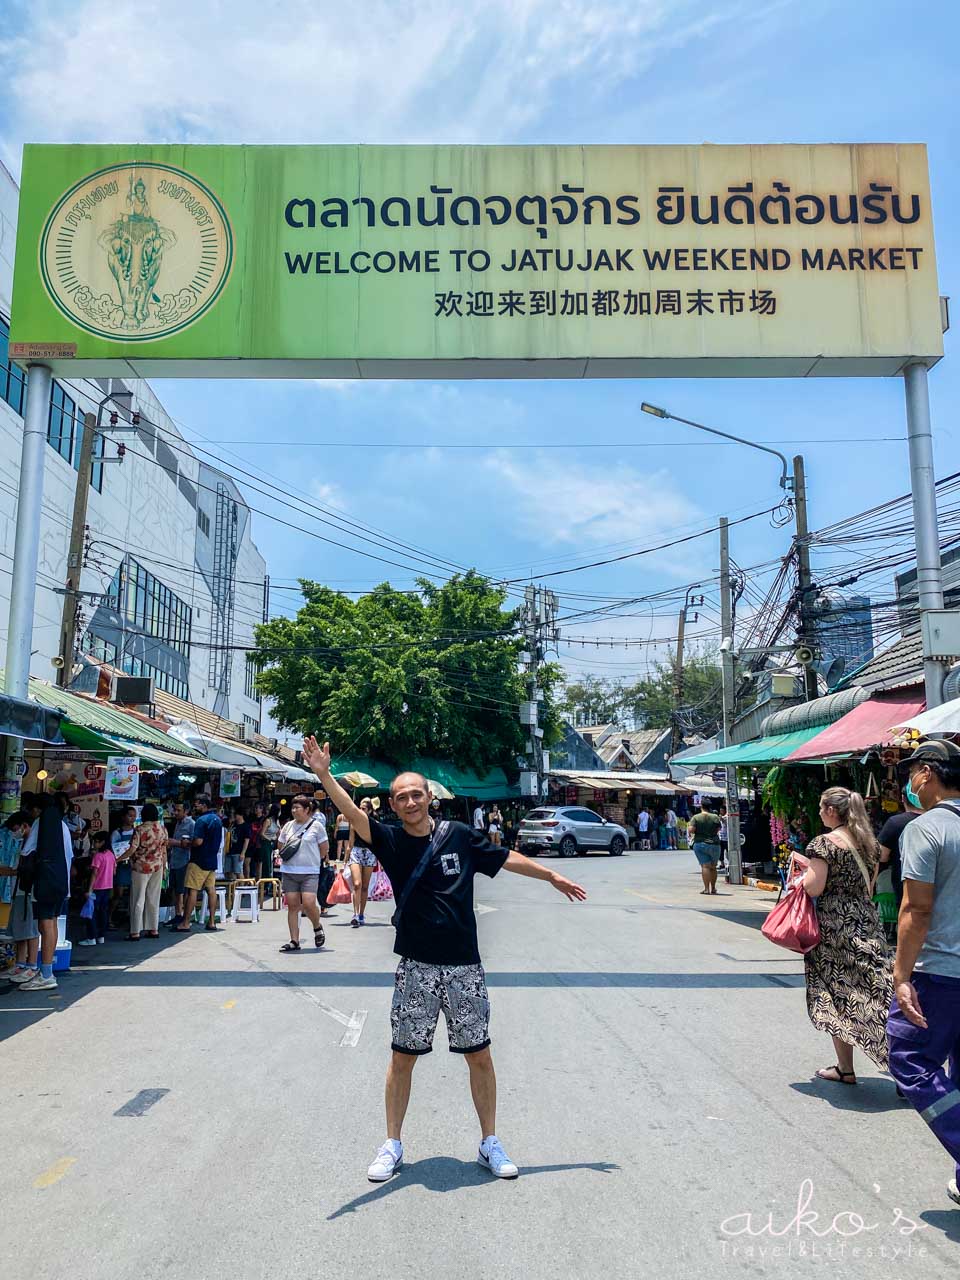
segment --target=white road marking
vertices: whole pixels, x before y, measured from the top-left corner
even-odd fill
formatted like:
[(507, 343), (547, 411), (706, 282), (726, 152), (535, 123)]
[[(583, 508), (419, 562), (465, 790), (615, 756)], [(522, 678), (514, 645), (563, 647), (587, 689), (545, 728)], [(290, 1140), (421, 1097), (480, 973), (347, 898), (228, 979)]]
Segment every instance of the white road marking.
[(479, 915), (497, 911), (497, 909), (492, 907), (480, 904), (476, 904), (474, 908), (475, 913)]
[(284, 986), (299, 997), (306, 999), (325, 1014), (347, 1029), (338, 1043), (339, 1047), (355, 1047), (359, 1040), (367, 1017), (367, 1011), (358, 1009), (348, 1015), (321, 1000), (305, 988), (296, 983), (292, 978), (273, 969), (229, 944), (224, 944), (235, 954), (271, 977), (279, 984)]

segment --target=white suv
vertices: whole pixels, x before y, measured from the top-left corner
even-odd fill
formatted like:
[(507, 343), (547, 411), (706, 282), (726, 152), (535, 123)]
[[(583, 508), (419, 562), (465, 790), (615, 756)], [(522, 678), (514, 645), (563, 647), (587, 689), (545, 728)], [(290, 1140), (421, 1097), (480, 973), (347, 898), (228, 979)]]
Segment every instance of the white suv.
[(545, 850), (557, 852), (561, 857), (572, 857), (591, 850), (606, 850), (613, 856), (621, 856), (629, 844), (628, 832), (620, 825), (610, 822), (588, 809), (571, 806), (536, 808), (525, 815), (518, 828), (518, 844), (521, 852)]

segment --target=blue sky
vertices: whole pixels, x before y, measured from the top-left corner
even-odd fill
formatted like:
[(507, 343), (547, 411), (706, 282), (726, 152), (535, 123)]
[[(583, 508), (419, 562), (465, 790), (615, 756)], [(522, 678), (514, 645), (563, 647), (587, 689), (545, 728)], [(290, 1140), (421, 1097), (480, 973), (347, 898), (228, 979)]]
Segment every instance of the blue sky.
[[(696, 4), (667, 0), (477, 0), (339, 4), (234, 0), (230, 5), (116, 0), (7, 0), (0, 51), (0, 154), (16, 174), (24, 141), (423, 142), (733, 143), (845, 141), (924, 141), (929, 145), (941, 293), (959, 294), (956, 78), (960, 9), (952, 3), (719, 0)], [(908, 488), (907, 457), (903, 437), (903, 386), (891, 380), (454, 383), (157, 383), (157, 391), (190, 438), (218, 442), (224, 458), (446, 559), (514, 578), (643, 547), (777, 501), (776, 464), (769, 458), (639, 414), (641, 400), (806, 456), (813, 527), (892, 497)], [(254, 531), (276, 581), (305, 576), (359, 590), (385, 578), (407, 586), (414, 575), (314, 541), (258, 516)], [(657, 591), (716, 572), (716, 540), (704, 539), (666, 552), (555, 580), (559, 591), (624, 596)], [(947, 357), (930, 375), (939, 475), (960, 469), (955, 413), (959, 384), (947, 334)], [(671, 634), (675, 621), (633, 608), (629, 618), (568, 625), (568, 634), (650, 639)], [(653, 649), (644, 644), (628, 649), (564, 649), (572, 668), (628, 676), (643, 670)], [(760, 520), (733, 530), (733, 555), (745, 566), (785, 551), (787, 533)]]

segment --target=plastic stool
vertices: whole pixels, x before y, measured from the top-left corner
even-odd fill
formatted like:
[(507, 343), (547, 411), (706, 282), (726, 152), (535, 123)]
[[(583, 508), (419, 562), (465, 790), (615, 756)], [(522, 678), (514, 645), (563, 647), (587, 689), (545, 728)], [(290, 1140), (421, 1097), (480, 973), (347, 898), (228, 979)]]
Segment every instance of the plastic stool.
[(281, 909), (282, 887), (279, 878), (266, 877), (258, 880), (258, 904), (261, 910), (264, 908), (267, 887), (270, 887), (273, 909), (276, 911)]
[(258, 890), (256, 885), (235, 887), (232, 917), (233, 922), (257, 922), (259, 917)]
[(226, 883), (227, 897), (227, 909), (232, 915), (235, 891), (238, 887), (245, 886), (256, 886), (256, 880), (248, 878), (239, 877)]
[[(217, 918), (222, 921), (227, 918), (226, 893), (226, 888), (218, 887), (216, 891), (218, 905), (216, 911)], [(208, 896), (205, 891), (203, 895), (202, 903), (198, 904), (199, 924), (206, 924), (208, 917)]]

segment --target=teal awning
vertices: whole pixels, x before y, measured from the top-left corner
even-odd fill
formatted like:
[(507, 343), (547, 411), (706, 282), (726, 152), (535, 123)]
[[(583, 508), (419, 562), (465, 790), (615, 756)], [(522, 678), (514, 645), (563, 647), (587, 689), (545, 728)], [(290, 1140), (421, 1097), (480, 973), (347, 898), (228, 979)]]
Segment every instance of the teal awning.
[[(429, 757), (421, 757), (411, 761), (407, 768), (441, 784), (459, 797), (469, 797), (481, 800), (503, 800), (519, 796), (519, 787), (509, 785), (503, 768), (495, 767), (482, 775), (470, 768), (460, 768), (451, 762)], [(333, 756), (332, 771), (336, 778), (355, 771), (366, 773), (377, 779), (381, 790), (386, 791), (393, 779), (402, 770), (395, 766), (366, 756)]]
[(728, 765), (747, 766), (777, 763), (782, 761), (793, 752), (821, 733), (823, 729), (822, 725), (788, 733), (769, 736), (743, 743), (736, 744), (700, 755), (684, 755), (683, 765), (694, 765), (701, 767), (719, 767)]

